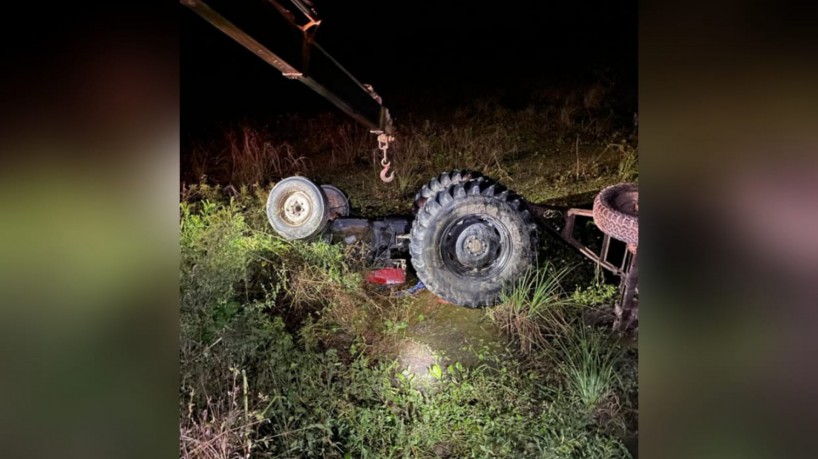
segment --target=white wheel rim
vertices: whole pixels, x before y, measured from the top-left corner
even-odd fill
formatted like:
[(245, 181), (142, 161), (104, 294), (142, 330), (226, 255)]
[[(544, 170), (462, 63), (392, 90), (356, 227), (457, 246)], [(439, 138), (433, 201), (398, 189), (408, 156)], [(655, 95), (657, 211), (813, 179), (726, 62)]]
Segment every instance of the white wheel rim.
[(295, 191), (286, 198), (283, 205), (283, 217), (284, 221), (291, 225), (296, 226), (303, 224), (309, 217), (311, 213), (311, 202), (308, 196), (304, 193), (300, 191)]

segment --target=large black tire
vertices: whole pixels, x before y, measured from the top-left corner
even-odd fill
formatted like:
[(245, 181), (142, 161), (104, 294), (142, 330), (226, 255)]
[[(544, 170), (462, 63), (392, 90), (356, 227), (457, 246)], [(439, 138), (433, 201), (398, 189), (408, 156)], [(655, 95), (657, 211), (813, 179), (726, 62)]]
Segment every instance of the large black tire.
[(428, 200), (435, 197), (437, 193), (448, 188), (450, 185), (467, 182), (468, 180), (481, 178), (485, 180), (489, 180), (478, 172), (465, 170), (454, 170), (441, 173), (439, 176), (433, 178), (426, 184), (422, 187), (420, 191), (416, 194), (413, 205), (413, 214), (416, 215)]
[(288, 240), (309, 239), (319, 235), (325, 227), (329, 216), (328, 198), (322, 189), (306, 178), (297, 176), (284, 179), (277, 183), (270, 192), (266, 205), (266, 210), (269, 222), (275, 231), (283, 238)]
[(475, 179), (464, 183), (453, 184), (426, 202), (413, 223), (411, 234), (410, 250), (411, 260), (419, 278), (432, 293), (453, 304), (472, 308), (496, 305), (500, 299), (503, 287), (515, 283), (535, 263), (537, 244), (537, 229), (523, 200), (500, 185), (486, 180)]
[(638, 185), (630, 183), (623, 183), (610, 186), (604, 189), (596, 196), (593, 206), (593, 220), (602, 232), (618, 240), (634, 245), (638, 245)]

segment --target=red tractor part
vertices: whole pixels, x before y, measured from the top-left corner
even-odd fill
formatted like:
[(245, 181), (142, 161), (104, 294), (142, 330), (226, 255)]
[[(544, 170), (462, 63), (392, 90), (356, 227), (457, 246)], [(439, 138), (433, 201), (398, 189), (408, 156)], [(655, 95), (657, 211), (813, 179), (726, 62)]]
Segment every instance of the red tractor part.
[(405, 270), (398, 268), (384, 268), (368, 272), (366, 280), (371, 283), (385, 285), (397, 285), (405, 283), (406, 279), (406, 275)]

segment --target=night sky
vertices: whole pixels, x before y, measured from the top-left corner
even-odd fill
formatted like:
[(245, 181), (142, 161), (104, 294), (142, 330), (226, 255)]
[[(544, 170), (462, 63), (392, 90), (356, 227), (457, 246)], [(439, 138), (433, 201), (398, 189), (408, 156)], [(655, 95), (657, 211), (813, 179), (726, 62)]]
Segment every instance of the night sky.
[[(317, 42), (362, 82), (372, 84), (397, 119), (408, 110), (422, 112), (500, 92), (524, 100), (531, 89), (543, 87), (569, 87), (573, 84), (591, 79), (603, 71), (614, 78), (619, 88), (631, 91), (635, 97), (637, 60), (637, 3), (601, 1), (567, 2), (531, 1), (504, 2), (446, 1), (346, 1), (314, 0), (316, 8), (323, 21), (317, 33)], [(179, 5), (181, 20), (181, 103), (183, 128), (246, 117), (255, 118), (290, 112), (316, 113), (322, 111), (341, 112), (301, 83), (285, 79), (280, 73), (184, 6)], [(279, 14), (270, 6), (271, 17)], [(265, 0), (244, 0), (251, 3)]]

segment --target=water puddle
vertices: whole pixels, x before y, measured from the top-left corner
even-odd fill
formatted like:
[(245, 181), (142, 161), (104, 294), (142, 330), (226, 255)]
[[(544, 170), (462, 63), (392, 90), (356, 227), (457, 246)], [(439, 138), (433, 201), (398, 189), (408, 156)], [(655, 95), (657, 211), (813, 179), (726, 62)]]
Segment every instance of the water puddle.
[(418, 293), (406, 306), (409, 319), (408, 325), (396, 347), (398, 358), (402, 366), (418, 376), (424, 376), (430, 367), (436, 363), (444, 369), (448, 365), (458, 362), (465, 367), (473, 367), (478, 365), (480, 361), (479, 354), (488, 350), (498, 350), (505, 346), (506, 340), (488, 316), (485, 309), (474, 309), (441, 302), (429, 291), (424, 290)]

